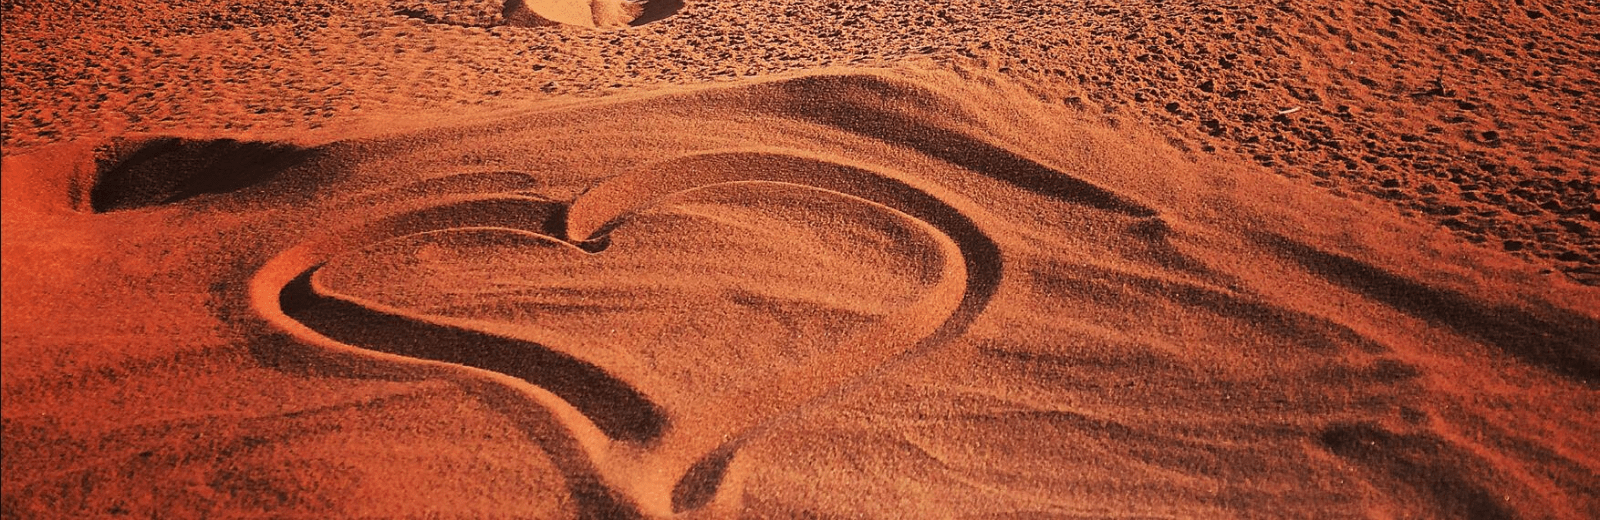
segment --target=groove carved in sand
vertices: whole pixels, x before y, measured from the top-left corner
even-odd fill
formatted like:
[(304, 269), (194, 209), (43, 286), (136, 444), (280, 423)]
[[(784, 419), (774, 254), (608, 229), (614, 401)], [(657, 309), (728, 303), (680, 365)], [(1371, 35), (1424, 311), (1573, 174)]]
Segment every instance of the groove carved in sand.
[[(256, 274), (250, 286), (251, 306), (298, 346), (304, 359), (385, 377), (408, 379), (443, 378), (455, 380), (522, 425), (556, 461), (583, 509), (598, 515), (661, 516), (706, 510), (710, 504), (730, 505), (737, 476), (731, 465), (741, 447), (813, 409), (829, 404), (879, 374), (927, 354), (963, 333), (991, 299), (1001, 276), (1000, 248), (974, 217), (983, 211), (957, 194), (888, 170), (776, 150), (746, 150), (692, 155), (653, 164), (605, 180), (568, 205), (527, 197), (504, 195), (467, 197), (401, 211), (364, 225), (305, 242), (275, 257)], [(417, 314), (333, 292), (319, 284), (318, 270), (338, 255), (392, 239), (435, 232), (478, 233), (566, 250), (571, 255), (605, 254), (610, 233), (639, 212), (686, 192), (715, 187), (774, 185), (794, 186), (883, 206), (942, 237), (944, 264), (940, 278), (913, 303), (889, 315), (877, 328), (834, 349), (846, 362), (827, 363), (793, 381), (785, 380), (750, 398), (759, 402), (707, 410), (663, 402), (585, 355), (483, 323)]]

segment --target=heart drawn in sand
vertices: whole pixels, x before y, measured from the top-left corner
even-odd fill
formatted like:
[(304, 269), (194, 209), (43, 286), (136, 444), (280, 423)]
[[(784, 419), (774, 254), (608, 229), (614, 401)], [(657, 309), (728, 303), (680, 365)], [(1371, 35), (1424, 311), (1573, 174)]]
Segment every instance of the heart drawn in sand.
[[(252, 303), (264, 317), (304, 346), (307, 359), (403, 378), (455, 378), (524, 423), (567, 473), (575, 495), (591, 510), (662, 516), (699, 509), (728, 495), (729, 467), (740, 447), (815, 406), (824, 405), (878, 372), (931, 351), (961, 333), (987, 302), (999, 280), (1000, 258), (993, 241), (974, 224), (972, 205), (936, 186), (919, 184), (894, 173), (832, 160), (764, 150), (700, 154), (658, 163), (606, 180), (568, 205), (515, 195), (487, 195), (413, 208), (297, 246), (268, 263), (251, 283)], [(751, 254), (767, 261), (739, 262)]]

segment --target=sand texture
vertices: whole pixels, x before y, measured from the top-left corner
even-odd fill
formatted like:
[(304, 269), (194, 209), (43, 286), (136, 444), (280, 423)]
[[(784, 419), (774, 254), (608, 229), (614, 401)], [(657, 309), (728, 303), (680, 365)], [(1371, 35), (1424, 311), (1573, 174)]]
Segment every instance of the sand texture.
[[(3, 518), (1600, 518), (1600, 201), (1595, 200), (1594, 106), (1577, 102), (1595, 83), (1592, 33), (1593, 6), (1475, 6), (1282, 3), (1240, 8), (1181, 4), (696, 2), (599, 0), (246, 2), (5, 2), (1, 474)], [(1528, 91), (1506, 77), (1469, 72), (1456, 56), (1415, 50), (1470, 39), (1481, 63), (1503, 60), (1546, 86)]]
[[(604, 95), (839, 66), (885, 66), (917, 61), (982, 68), (1021, 82), (1042, 99), (1088, 113), (1108, 125), (1148, 126), (1179, 150), (1254, 164), (1342, 195), (1382, 200), (1406, 214), (1448, 228), (1460, 238), (1529, 259), (1591, 285), (1600, 284), (1600, 89), (1599, 7), (1589, 2), (1518, 0), (1510, 4), (1430, 0), (1224, 2), (1213, 0), (1115, 2), (1074, 0), (941, 1), (783, 0), (716, 2), (600, 0), (224, 0), (142, 1), (0, 0), (4, 10), (0, 142), (13, 151), (88, 135), (113, 136), (128, 132), (338, 138), (352, 120), (383, 121), (473, 109), (517, 107), (530, 98)], [(546, 26), (554, 18), (573, 25)]]

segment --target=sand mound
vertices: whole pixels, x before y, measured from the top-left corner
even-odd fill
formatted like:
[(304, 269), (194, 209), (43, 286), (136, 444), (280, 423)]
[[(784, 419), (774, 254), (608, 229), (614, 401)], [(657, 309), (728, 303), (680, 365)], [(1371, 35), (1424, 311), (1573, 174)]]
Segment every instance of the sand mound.
[[(93, 167), (90, 146), (6, 159), (4, 505), (19, 514), (113, 514), (823, 517), (1064, 516), (1323, 516), (1336, 512), (1398, 517), (1584, 517), (1595, 511), (1600, 427), (1586, 412), (1600, 405), (1600, 291), (1540, 275), (1524, 263), (1372, 208), (1252, 171), (1190, 162), (1159, 138), (1086, 121), (998, 79), (942, 72), (839, 70), (705, 88), (579, 102), (310, 146), (169, 140), (170, 152)], [(121, 195), (106, 214), (92, 214), (66, 194), (88, 178)]]

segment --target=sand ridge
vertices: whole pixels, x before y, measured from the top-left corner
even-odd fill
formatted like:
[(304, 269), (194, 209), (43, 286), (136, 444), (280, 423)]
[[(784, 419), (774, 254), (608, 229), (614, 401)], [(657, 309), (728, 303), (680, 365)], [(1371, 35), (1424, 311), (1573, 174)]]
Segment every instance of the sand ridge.
[[(1158, 136), (1118, 129), (1044, 101), (1002, 78), (908, 69), (824, 71), (703, 88), (644, 93), (321, 143), (157, 140), (111, 148), (79, 146), (6, 161), (6, 337), (5, 377), (6, 509), (29, 513), (601, 517), (1064, 515), (1093, 516), (1310, 516), (1348, 510), (1372, 516), (1584, 517), (1595, 505), (1594, 408), (1600, 371), (1588, 340), (1600, 334), (1600, 294), (1375, 207), (1225, 163), (1195, 163)], [(208, 183), (218, 162), (259, 166), (225, 184)]]

